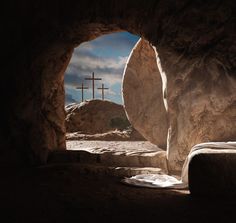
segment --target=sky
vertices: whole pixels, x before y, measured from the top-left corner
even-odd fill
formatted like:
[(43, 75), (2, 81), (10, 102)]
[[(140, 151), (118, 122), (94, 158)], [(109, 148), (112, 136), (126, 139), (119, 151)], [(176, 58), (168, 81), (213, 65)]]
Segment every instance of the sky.
[(65, 90), (66, 96), (65, 101), (66, 105), (70, 103), (79, 102), (81, 101), (81, 90), (76, 89), (77, 86), (80, 86), (83, 81), (85, 86), (89, 87), (89, 89), (84, 91), (84, 99), (92, 99), (92, 81), (84, 80), (84, 78), (92, 76), (93, 71), (96, 77), (103, 79), (100, 81), (95, 81), (95, 99), (101, 99), (101, 90), (96, 89), (101, 86), (104, 82), (104, 87), (108, 87), (110, 89), (105, 91), (105, 99), (112, 101), (119, 104), (123, 104), (121, 93), (122, 78), (125, 65), (131, 51), (134, 46), (139, 39), (139, 37), (131, 34), (127, 32), (119, 32), (115, 33), (104, 35), (91, 41), (82, 43), (79, 47), (75, 48), (73, 55), (65, 73)]

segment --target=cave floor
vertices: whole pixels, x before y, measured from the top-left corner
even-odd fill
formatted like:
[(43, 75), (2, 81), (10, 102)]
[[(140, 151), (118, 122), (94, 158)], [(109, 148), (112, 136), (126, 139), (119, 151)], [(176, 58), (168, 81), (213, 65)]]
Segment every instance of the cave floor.
[(1, 218), (2, 222), (29, 222), (34, 223), (59, 222), (161, 222), (234, 222), (235, 214), (236, 200), (232, 198), (222, 198), (218, 197), (210, 198), (200, 198), (192, 197), (187, 190), (169, 190), (142, 188), (129, 186), (121, 183), (119, 177), (104, 176), (93, 174), (81, 174), (76, 166), (70, 165), (59, 165), (55, 164), (36, 168), (14, 170), (1, 168), (1, 180), (0, 201)]

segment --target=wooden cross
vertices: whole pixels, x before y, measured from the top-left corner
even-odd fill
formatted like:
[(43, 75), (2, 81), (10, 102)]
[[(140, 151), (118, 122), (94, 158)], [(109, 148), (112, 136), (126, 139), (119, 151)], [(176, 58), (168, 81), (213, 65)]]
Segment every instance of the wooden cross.
[(93, 98), (94, 100), (94, 81), (97, 80), (103, 80), (100, 78), (96, 78), (94, 77), (94, 73), (93, 71), (92, 76), (91, 78), (85, 78), (85, 80), (92, 80), (92, 86)]
[(76, 89), (80, 89), (82, 92), (82, 103), (84, 100), (84, 90), (89, 88), (87, 86), (86, 88), (82, 82), (82, 85), (77, 87), (76, 88)]
[(102, 100), (104, 100), (104, 90), (108, 90), (110, 88), (106, 88), (105, 89), (104, 84), (102, 84), (102, 87), (96, 89), (102, 90)]

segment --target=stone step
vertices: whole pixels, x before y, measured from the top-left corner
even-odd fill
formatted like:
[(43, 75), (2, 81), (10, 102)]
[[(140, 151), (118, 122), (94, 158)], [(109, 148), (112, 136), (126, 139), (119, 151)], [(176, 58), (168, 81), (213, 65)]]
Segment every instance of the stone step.
[(70, 163), (85, 164), (89, 164), (98, 166), (115, 167), (148, 167), (159, 168), (167, 172), (166, 151), (158, 151), (150, 153), (112, 153), (114, 152), (92, 153), (87, 151), (81, 150), (67, 150), (65, 151), (53, 151), (49, 156), (48, 160), (48, 164), (61, 164)]
[(150, 174), (165, 173), (164, 171), (159, 168), (147, 167), (112, 167), (99, 165), (89, 164), (68, 163), (59, 163), (55, 164), (49, 164), (38, 168), (42, 169), (54, 171), (58, 172), (69, 171), (75, 171), (79, 174), (87, 174), (99, 176), (106, 176), (125, 177), (129, 177), (140, 174)]

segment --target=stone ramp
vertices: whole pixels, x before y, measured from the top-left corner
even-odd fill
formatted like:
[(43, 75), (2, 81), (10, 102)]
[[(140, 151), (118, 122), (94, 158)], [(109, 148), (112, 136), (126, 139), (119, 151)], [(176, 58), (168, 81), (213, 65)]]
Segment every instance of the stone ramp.
[(146, 167), (114, 167), (98, 165), (87, 164), (71, 163), (52, 163), (41, 167), (43, 168), (47, 168), (55, 170), (73, 170), (77, 172), (79, 174), (93, 175), (100, 176), (106, 176), (125, 177), (129, 177), (140, 174), (153, 174), (164, 173), (162, 169), (158, 168)]
[(53, 151), (50, 155), (48, 160), (48, 164), (67, 164), (71, 163), (76, 164), (80, 164), (81, 168), (87, 167), (91, 170), (93, 168), (95, 172), (98, 171), (107, 171), (111, 173), (118, 172), (126, 173), (125, 176), (146, 173), (154, 173), (159, 172), (161, 168), (163, 172), (167, 172), (166, 152), (157, 147), (157, 146), (145, 141), (139, 142), (109, 141), (111, 142), (103, 141), (67, 141), (67, 151)]

